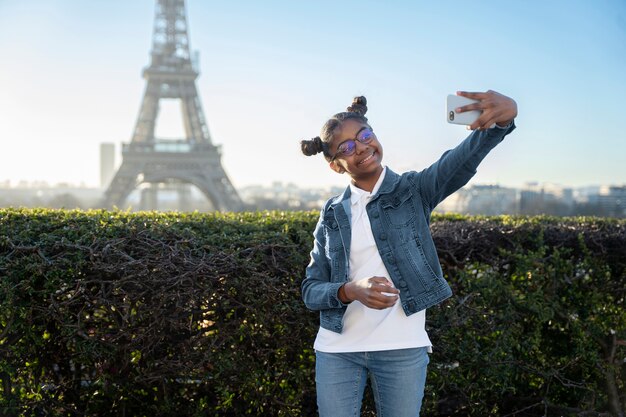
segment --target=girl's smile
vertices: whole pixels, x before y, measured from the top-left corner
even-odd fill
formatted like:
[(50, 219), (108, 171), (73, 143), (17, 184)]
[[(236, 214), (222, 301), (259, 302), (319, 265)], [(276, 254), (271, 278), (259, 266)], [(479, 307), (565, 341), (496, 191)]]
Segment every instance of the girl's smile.
[[(352, 179), (352, 182), (358, 187), (365, 190), (371, 191), (383, 169), (382, 164), (383, 149), (376, 136), (368, 125), (355, 119), (346, 119), (335, 129), (333, 139), (330, 145), (330, 151), (334, 155), (330, 163), (330, 168), (339, 173), (348, 173)], [(365, 132), (372, 135), (366, 138), (366, 143), (357, 136)], [(346, 156), (345, 145), (348, 141), (353, 148), (349, 148)]]
[(362, 160), (357, 163), (357, 165), (360, 165), (367, 164), (367, 163), (375, 161), (374, 157), (376, 153), (376, 151), (374, 150)]

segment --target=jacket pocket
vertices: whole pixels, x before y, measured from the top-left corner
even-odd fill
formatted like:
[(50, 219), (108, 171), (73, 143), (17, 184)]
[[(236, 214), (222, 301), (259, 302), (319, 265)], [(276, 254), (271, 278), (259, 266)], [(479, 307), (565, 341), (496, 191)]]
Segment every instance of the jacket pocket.
[(339, 226), (335, 219), (331, 217), (332, 218), (324, 218), (322, 224), (324, 229), (324, 233), (326, 240), (326, 249), (328, 253), (336, 252), (342, 249), (341, 234), (340, 236)]
[(403, 245), (404, 249), (404, 253), (408, 260), (410, 267), (415, 275), (417, 282), (413, 283), (415, 289), (418, 294), (427, 292), (442, 285), (441, 280), (437, 275), (429, 264), (426, 258), (423, 247), (418, 240), (413, 240)]
[(404, 191), (391, 196), (381, 201), (381, 207), (386, 220), (392, 227), (404, 227), (410, 224), (414, 221), (416, 212), (413, 203), (412, 194), (410, 188)]

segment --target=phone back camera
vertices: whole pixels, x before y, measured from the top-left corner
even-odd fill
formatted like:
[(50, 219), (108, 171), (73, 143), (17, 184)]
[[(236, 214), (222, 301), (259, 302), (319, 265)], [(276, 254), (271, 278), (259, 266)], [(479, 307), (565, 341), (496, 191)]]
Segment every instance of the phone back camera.
[(450, 121), (454, 121), (454, 111), (450, 111), (449, 114), (448, 118), (449, 118)]

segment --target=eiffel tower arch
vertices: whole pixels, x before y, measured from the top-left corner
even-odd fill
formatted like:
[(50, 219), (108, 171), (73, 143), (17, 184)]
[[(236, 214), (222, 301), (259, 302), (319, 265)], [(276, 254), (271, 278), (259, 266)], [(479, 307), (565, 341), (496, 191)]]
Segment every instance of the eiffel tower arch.
[[(156, 204), (156, 193), (165, 184), (192, 184), (204, 194), (217, 211), (237, 211), (243, 208), (242, 202), (221, 164), (221, 148), (213, 144), (203, 112), (195, 81), (199, 73), (190, 53), (185, 4), (184, 0), (157, 0), (150, 65), (144, 69), (143, 76), (146, 81), (146, 87), (131, 142), (122, 145), (122, 162), (104, 194), (104, 206), (109, 208), (115, 206), (122, 207), (131, 192), (143, 184), (148, 186), (149, 191), (140, 193), (150, 201), (147, 208)], [(159, 110), (159, 104), (161, 99), (176, 99), (180, 101), (185, 138), (175, 140), (167, 140), (154, 137)]]

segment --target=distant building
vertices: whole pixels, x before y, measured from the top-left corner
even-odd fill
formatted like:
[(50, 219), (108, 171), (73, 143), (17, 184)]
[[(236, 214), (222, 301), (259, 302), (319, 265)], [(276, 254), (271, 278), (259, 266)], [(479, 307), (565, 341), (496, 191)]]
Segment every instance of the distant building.
[(83, 185), (57, 184), (53, 186), (37, 183), (24, 183), (20, 182), (17, 187), (0, 189), (0, 207), (38, 207), (65, 208), (69, 209), (80, 208), (84, 209), (88, 208), (97, 207), (98, 200), (101, 198), (102, 190), (98, 188), (89, 188)]
[(574, 194), (572, 189), (553, 184), (545, 183), (541, 184), (537, 183), (528, 183), (520, 190), (519, 209), (519, 214), (532, 215), (543, 214), (564, 216), (572, 214), (574, 203)]
[(601, 186), (597, 194), (592, 194), (588, 196), (588, 204), (591, 206), (596, 208), (598, 212), (604, 215), (618, 217), (626, 217), (626, 186)]
[(277, 181), (268, 186), (255, 185), (239, 188), (239, 193), (247, 208), (251, 210), (309, 210), (321, 208), (324, 203), (336, 190), (335, 188), (327, 189), (322, 188), (308, 189), (300, 188), (296, 185), (292, 183), (285, 184), (281, 182)]
[(109, 184), (115, 173), (115, 145), (112, 143), (100, 143), (100, 184), (102, 188), (107, 188)]
[(516, 189), (503, 187), (496, 185), (474, 185), (469, 187), (460, 189), (442, 202), (438, 208), (438, 211), (445, 212), (452, 212), (475, 215), (489, 215), (512, 214), (517, 213), (518, 209), (518, 192)]
[(517, 212), (517, 190), (511, 188), (507, 188), (496, 185), (474, 185), (468, 189), (464, 212), (468, 214), (477, 215), (475, 214), (488, 215), (512, 214)]

